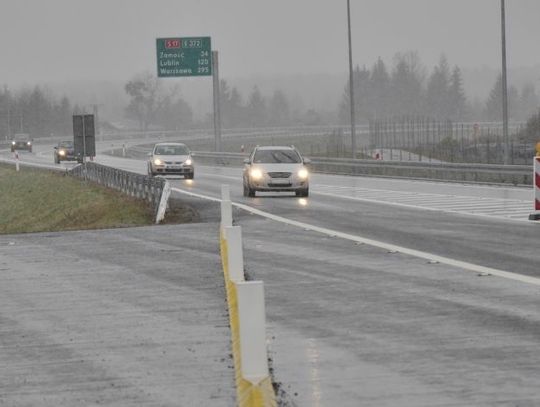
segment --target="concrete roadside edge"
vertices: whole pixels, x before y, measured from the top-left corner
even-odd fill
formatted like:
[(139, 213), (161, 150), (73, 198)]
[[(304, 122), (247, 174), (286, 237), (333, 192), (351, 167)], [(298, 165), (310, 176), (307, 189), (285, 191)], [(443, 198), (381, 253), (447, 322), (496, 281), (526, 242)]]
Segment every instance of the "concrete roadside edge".
[(269, 376), (256, 385), (244, 379), (242, 375), (241, 366), (240, 333), (239, 320), (238, 301), (236, 287), (233, 281), (229, 279), (228, 260), (228, 246), (222, 230), (220, 230), (220, 250), (225, 283), (227, 304), (229, 315), (231, 334), (231, 340), (232, 350), (235, 372), (235, 377), (237, 400), (238, 407), (275, 407), (277, 404), (271, 376)]

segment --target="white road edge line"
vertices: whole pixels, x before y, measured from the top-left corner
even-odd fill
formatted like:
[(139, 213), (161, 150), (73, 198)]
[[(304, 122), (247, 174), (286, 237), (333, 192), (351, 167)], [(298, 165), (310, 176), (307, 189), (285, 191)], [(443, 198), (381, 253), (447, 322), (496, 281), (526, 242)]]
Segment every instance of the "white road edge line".
[[(249, 212), (272, 220), (301, 228), (307, 230), (318, 232), (322, 234), (333, 236), (383, 249), (388, 251), (397, 252), (423, 259), (437, 262), (473, 272), (492, 275), (529, 284), (540, 286), (540, 279), (538, 278), (505, 271), (491, 268), (428, 253), (378, 241), (320, 227), (296, 221), (262, 211), (240, 203), (232, 202), (232, 205)], [(191, 192), (174, 187), (170, 190), (180, 193), (221, 203), (221, 199)]]

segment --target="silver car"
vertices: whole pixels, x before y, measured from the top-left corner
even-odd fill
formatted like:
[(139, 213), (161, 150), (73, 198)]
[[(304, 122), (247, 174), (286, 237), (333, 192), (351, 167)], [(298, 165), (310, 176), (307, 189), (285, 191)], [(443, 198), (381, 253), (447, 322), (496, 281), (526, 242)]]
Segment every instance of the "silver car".
[(149, 153), (148, 170), (148, 176), (163, 175), (182, 175), (187, 179), (194, 179), (194, 168), (192, 154), (186, 145), (181, 143), (158, 143), (154, 145), (151, 153)]
[(309, 173), (305, 165), (311, 161), (301, 156), (294, 146), (267, 146), (261, 147), (257, 146), (251, 154), (249, 159), (244, 160), (243, 177), (243, 188), (244, 196), (254, 197), (257, 191), (288, 191), (295, 192), (296, 196), (308, 197), (309, 193)]

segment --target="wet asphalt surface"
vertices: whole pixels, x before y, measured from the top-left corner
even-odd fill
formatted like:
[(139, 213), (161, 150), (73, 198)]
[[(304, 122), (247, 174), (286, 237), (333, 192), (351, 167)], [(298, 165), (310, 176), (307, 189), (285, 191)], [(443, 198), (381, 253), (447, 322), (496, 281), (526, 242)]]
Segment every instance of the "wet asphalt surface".
[[(235, 209), (234, 221), (243, 228), (245, 264), (248, 277), (265, 281), (268, 347), (274, 376), (283, 405), (310, 406), (535, 406), (540, 404), (540, 290), (538, 286), (472, 272), (381, 249), (278, 223)], [(381, 204), (343, 200), (314, 193), (305, 201), (286, 195), (242, 198), (238, 169), (198, 168), (194, 182), (172, 180), (173, 187), (219, 198), (221, 183), (231, 184), (231, 199), (280, 216), (327, 228), (498, 269), (539, 277), (539, 225), (395, 207)], [(173, 197), (200, 209), (206, 219), (215, 217), (214, 206), (203, 200), (175, 193)], [(106, 159), (135, 170), (145, 165), (140, 162)]]

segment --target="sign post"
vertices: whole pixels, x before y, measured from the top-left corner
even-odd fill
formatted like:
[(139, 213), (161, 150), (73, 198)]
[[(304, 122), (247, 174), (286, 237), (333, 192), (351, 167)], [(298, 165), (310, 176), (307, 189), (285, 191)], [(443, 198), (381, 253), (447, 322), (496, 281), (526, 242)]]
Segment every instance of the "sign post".
[(95, 134), (94, 115), (86, 114), (81, 115), (73, 115), (74, 152), (78, 159), (78, 161), (85, 165), (85, 178), (86, 176), (86, 157), (95, 157)]
[(168, 37), (168, 38), (156, 38), (157, 66), (157, 73), (159, 78), (176, 77), (213, 76), (213, 98), (215, 145), (216, 152), (221, 150), (221, 125), (220, 106), (219, 85), (218, 52), (211, 50), (211, 37)]
[(213, 90), (214, 114), (214, 121), (215, 143), (215, 151), (217, 152), (221, 151), (221, 126), (220, 103), (220, 82), (219, 78), (218, 57), (218, 51), (212, 51)]

